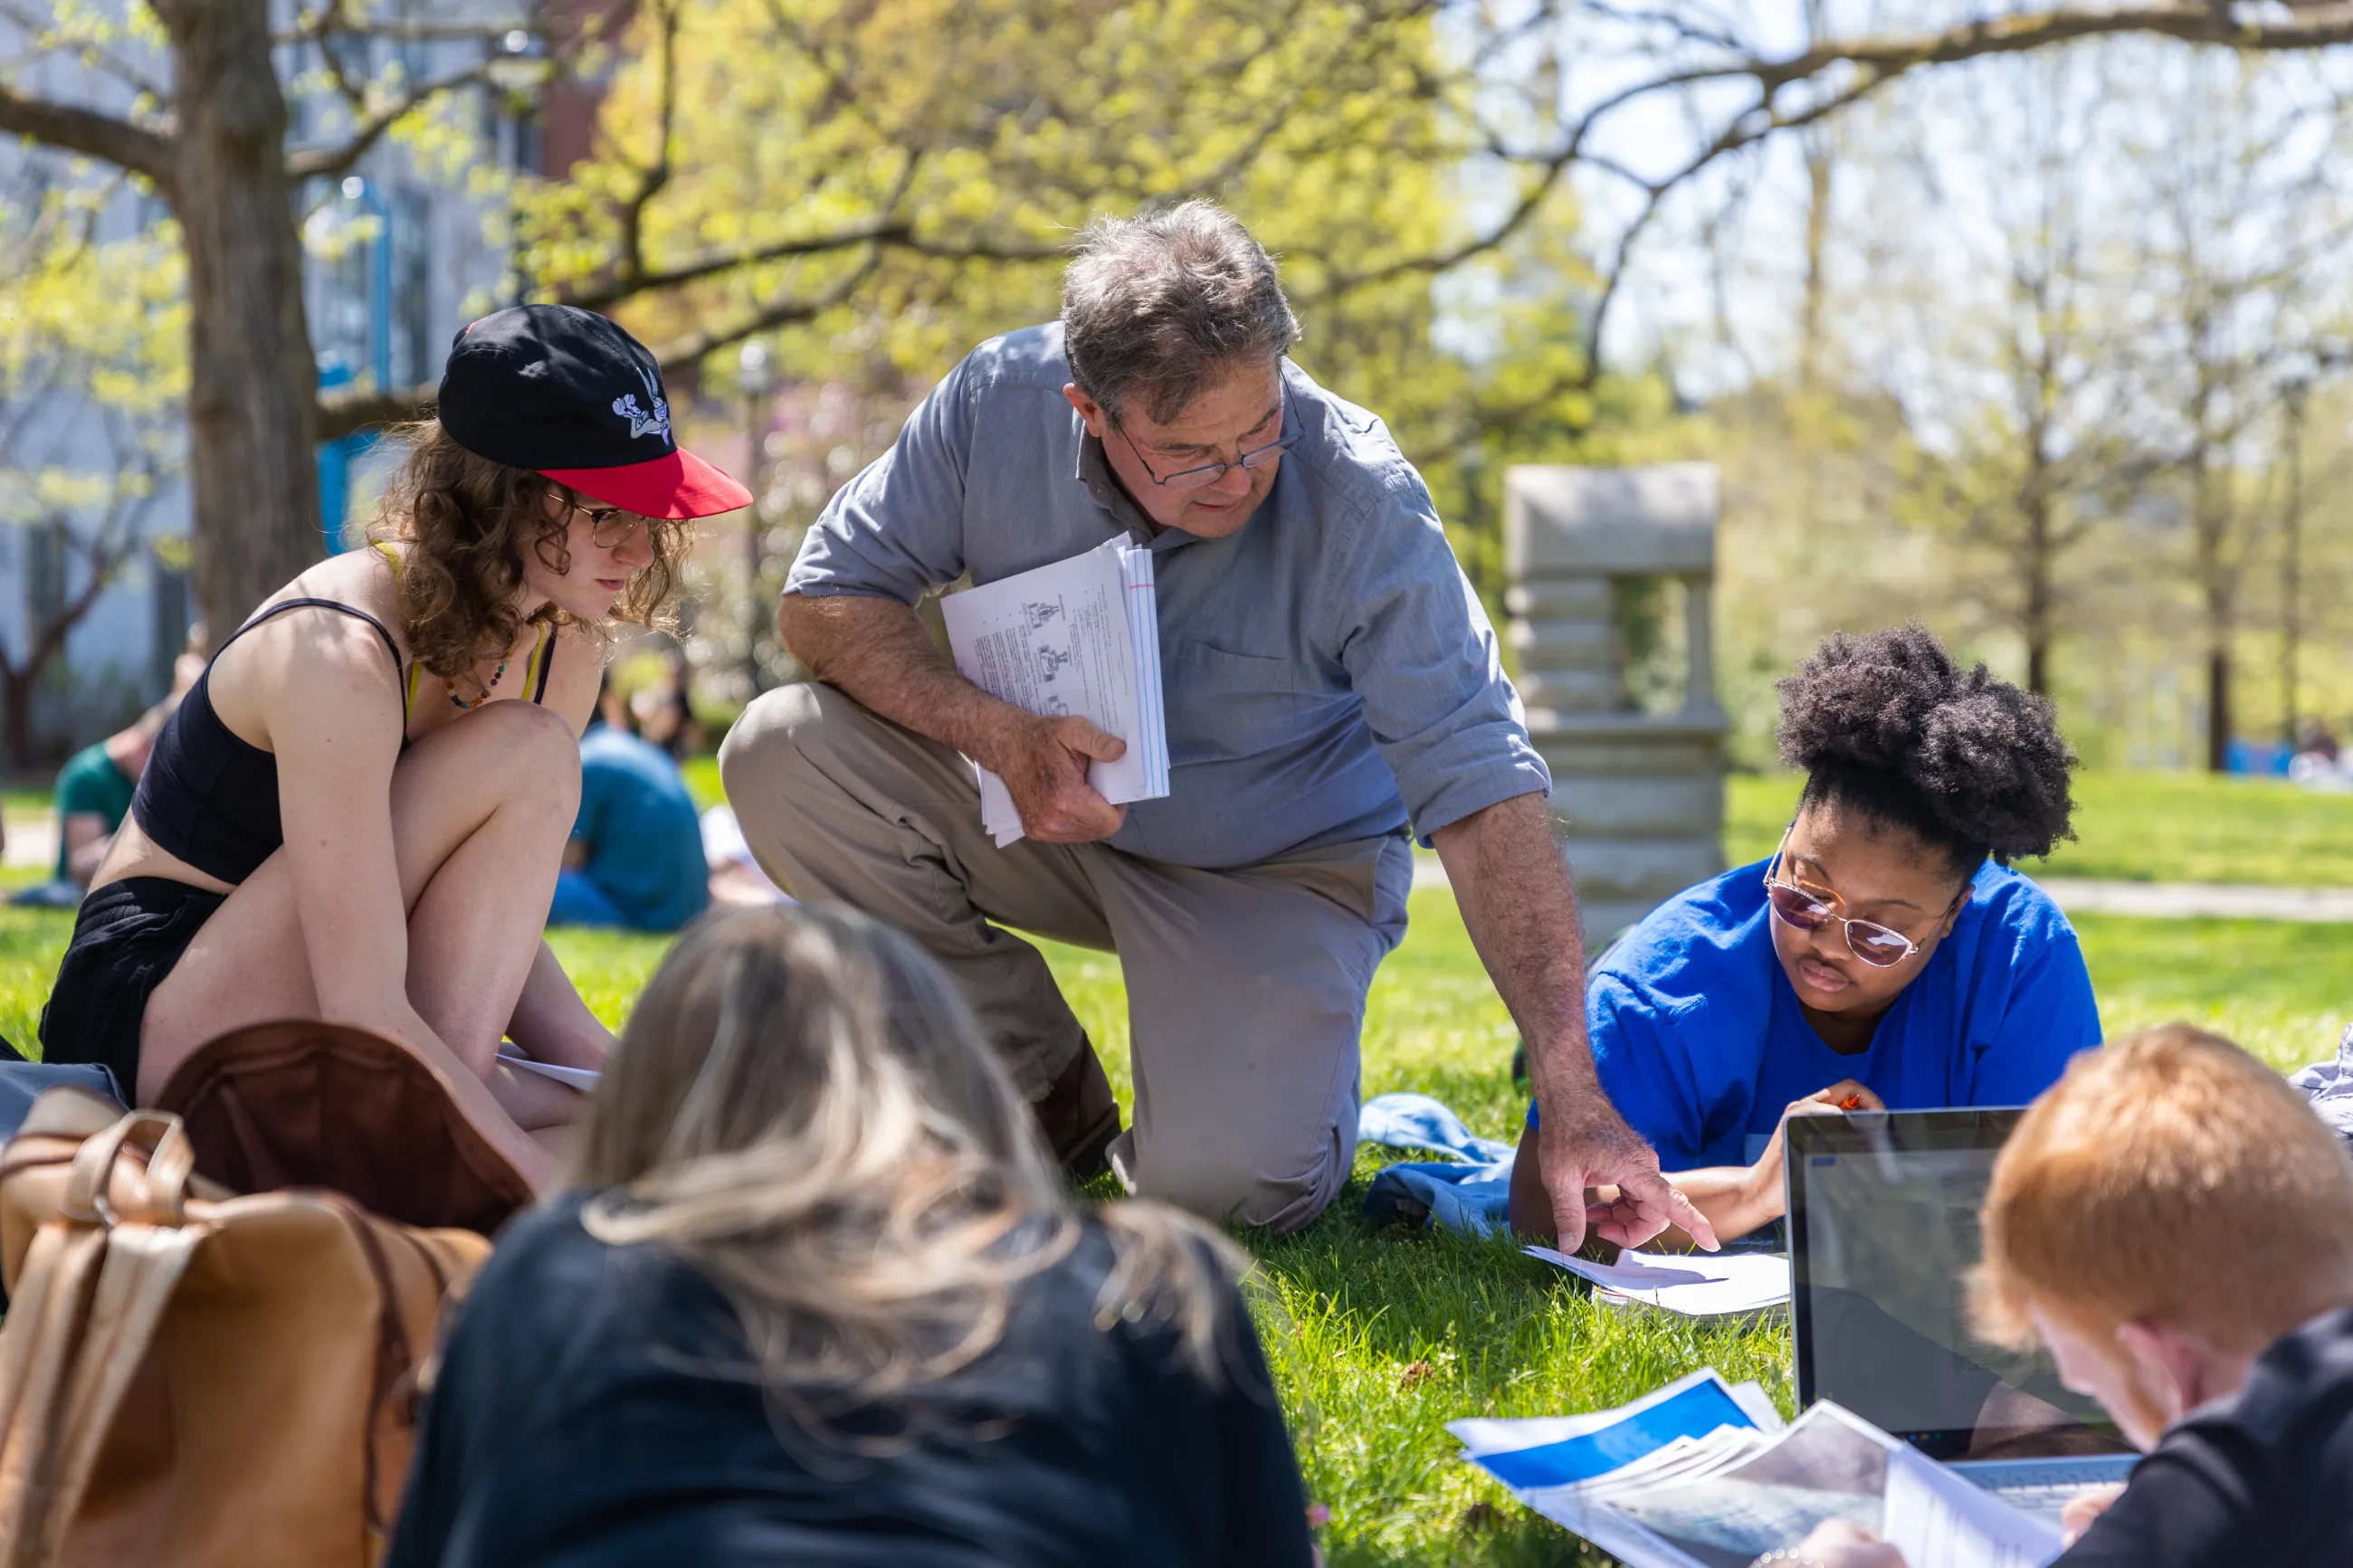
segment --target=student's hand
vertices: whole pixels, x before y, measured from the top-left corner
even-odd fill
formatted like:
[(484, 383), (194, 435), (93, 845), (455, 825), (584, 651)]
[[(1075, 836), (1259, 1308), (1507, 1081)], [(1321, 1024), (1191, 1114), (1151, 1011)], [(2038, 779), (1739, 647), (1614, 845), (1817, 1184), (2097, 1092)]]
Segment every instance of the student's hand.
[(1756, 1560), (1757, 1568), (1907, 1568), (1901, 1552), (1845, 1520), (1834, 1519), (1820, 1524), (1797, 1546), (1766, 1553)]
[(1016, 711), (1000, 738), (994, 769), (1005, 783), (1029, 837), (1043, 842), (1084, 844), (1109, 837), (1124, 823), (1125, 806), (1113, 806), (1087, 781), (1090, 761), (1115, 761), (1124, 753), (1125, 742), (1103, 731), (1082, 715), (1050, 718)]
[(1886, 1110), (1883, 1098), (1856, 1079), (1845, 1079), (1788, 1104), (1778, 1124), (1766, 1157), (1778, 1166), (1786, 1154), (1788, 1124), (1792, 1117), (1823, 1115), (1856, 1110)]
[(1749, 1169), (1743, 1191), (1760, 1225), (1782, 1216), (1787, 1127), (1791, 1117), (1827, 1114), (1846, 1110), (1851, 1100), (1862, 1102), (1852, 1109), (1885, 1110), (1884, 1102), (1873, 1091), (1849, 1078), (1788, 1105), (1765, 1151)]
[(2105, 1513), (2125, 1491), (2125, 1486), (2121, 1482), (2084, 1488), (2066, 1503), (2062, 1513), (2063, 1542), (2065, 1546), (2072, 1547), (2101, 1515)]

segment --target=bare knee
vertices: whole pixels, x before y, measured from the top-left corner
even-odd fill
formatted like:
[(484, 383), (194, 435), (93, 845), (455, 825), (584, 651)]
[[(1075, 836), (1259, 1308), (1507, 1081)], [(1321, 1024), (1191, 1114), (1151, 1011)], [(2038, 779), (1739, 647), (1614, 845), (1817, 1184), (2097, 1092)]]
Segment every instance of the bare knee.
[(460, 717), (448, 727), (452, 738), (461, 738), (484, 758), (488, 773), (509, 795), (546, 802), (568, 813), (576, 809), (580, 783), (579, 740), (569, 721), (560, 713), (535, 703), (513, 700), (488, 703)]

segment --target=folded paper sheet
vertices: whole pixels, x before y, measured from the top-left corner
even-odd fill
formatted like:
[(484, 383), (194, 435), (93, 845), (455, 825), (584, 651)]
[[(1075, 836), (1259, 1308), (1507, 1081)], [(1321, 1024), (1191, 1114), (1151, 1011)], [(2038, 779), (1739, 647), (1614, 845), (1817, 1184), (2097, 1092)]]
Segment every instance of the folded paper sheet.
[[(958, 673), (997, 698), (1029, 711), (1052, 717), (1081, 715), (1127, 745), (1120, 759), (1090, 763), (1088, 782), (1113, 805), (1163, 797), (1169, 792), (1153, 555), (1116, 538), (1084, 554), (952, 595), (941, 605)], [(1019, 816), (1001, 778), (976, 765), (985, 826), (1000, 848), (1024, 837)]]

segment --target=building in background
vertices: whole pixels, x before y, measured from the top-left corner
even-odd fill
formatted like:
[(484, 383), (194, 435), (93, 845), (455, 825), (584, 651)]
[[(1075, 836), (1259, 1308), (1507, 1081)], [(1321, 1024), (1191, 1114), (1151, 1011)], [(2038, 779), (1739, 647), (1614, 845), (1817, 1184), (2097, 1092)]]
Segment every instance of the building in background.
[[(189, 501), (175, 457), (178, 417), (149, 447), (164, 467), (145, 496), (111, 502), (100, 479), (120, 468), (106, 419), (90, 396), (82, 384), (10, 388), (27, 407), (0, 421), (0, 468), (88, 475), (53, 496), (18, 496), (0, 514), (0, 768), (48, 762), (110, 731), (169, 689), (172, 666), (192, 630), (185, 552)], [(558, 174), (587, 153), (599, 85), (563, 80), (524, 97), (496, 87), (464, 88), (439, 105), (473, 134), (479, 163), (456, 178), (422, 167), (394, 137), (381, 140), (346, 177), (315, 182), (301, 192), (307, 267), (305, 309), (323, 384), (412, 385), (438, 380), (451, 336), (470, 318), (507, 301), (507, 260), (485, 229), (498, 183), (468, 177), (488, 169)], [(396, 63), (410, 81), (462, 71), (488, 50), (529, 58), (544, 53), (543, 41), (518, 31), (482, 38), (343, 38), (331, 63), (316, 42), (281, 45), (279, 79), (289, 85), (290, 146), (333, 138), (347, 127), (345, 104), (326, 83), (330, 63), (353, 80), (373, 80)], [(322, 501), (346, 514), (324, 519), (329, 535), (346, 542), (396, 456), (364, 436), (322, 448)], [(69, 184), (90, 187), (103, 176), (58, 154), (11, 142), (0, 146), (0, 198), (24, 213)], [(119, 181), (95, 212), (90, 237), (101, 243), (133, 241), (166, 215), (162, 202)], [(38, 67), (41, 92), (120, 111), (132, 89), (100, 71), (56, 59)], [(475, 20), (509, 9), (477, 0), (391, 0), (378, 8), (407, 20)], [(32, 659), (65, 617), (62, 650), (25, 689), (22, 719), (11, 718), (8, 674)], [(610, 0), (572, 0), (537, 9), (562, 29), (590, 13), (617, 13)], [(293, 0), (275, 0), (281, 30), (291, 31), (298, 9)], [(0, 51), (16, 41), (0, 19)]]

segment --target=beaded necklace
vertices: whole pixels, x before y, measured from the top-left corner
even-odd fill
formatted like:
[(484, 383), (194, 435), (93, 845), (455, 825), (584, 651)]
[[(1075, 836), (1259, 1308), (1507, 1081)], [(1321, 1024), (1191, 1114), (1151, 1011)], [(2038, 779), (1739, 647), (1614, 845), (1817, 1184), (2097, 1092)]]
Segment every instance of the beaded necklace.
[(496, 688), (507, 668), (512, 654), (510, 649), (509, 655), (501, 659), (496, 670), (484, 689), (482, 696), (470, 701), (459, 696), (454, 689), (448, 693), (454, 705), (461, 710), (472, 710), (491, 700), (491, 691)]

